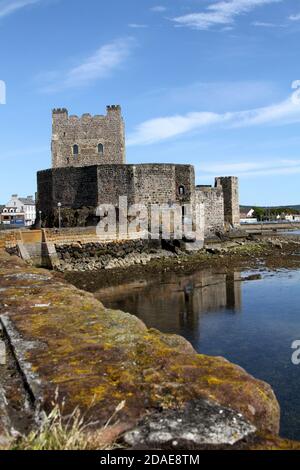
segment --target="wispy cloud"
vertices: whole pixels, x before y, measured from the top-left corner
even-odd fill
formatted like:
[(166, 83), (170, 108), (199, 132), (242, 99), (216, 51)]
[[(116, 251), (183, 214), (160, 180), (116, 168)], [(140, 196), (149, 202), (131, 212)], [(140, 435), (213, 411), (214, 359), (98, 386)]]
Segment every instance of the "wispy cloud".
[(296, 14), (294, 14), (289, 16), (289, 20), (294, 21), (300, 21), (300, 13)]
[(215, 26), (222, 26), (232, 24), (237, 16), (248, 13), (257, 7), (273, 3), (281, 2), (283, 0), (227, 0), (216, 2), (208, 6), (203, 12), (193, 13), (173, 18), (173, 20), (177, 25), (189, 27), (201, 30), (207, 30)]
[(141, 123), (129, 137), (128, 141), (128, 145), (146, 145), (151, 144), (182, 135), (197, 129), (203, 128), (203, 127), (222, 122), (223, 118), (222, 116), (215, 113), (203, 112), (194, 112), (183, 115), (176, 115), (174, 116), (157, 118)]
[(59, 91), (71, 88), (75, 88), (85, 86), (97, 80), (104, 79), (110, 76), (116, 70), (121, 67), (130, 55), (132, 50), (136, 43), (134, 39), (130, 37), (128, 38), (119, 39), (100, 47), (97, 51), (87, 58), (80, 64), (66, 71), (52, 71), (42, 75), (38, 78), (47, 82), (47, 84), (43, 86), (42, 91), (47, 92), (52, 92)]
[(12, 14), (16, 12), (21, 9), (34, 4), (40, 3), (43, 0), (0, 0), (0, 18), (2, 18)]
[(270, 28), (284, 27), (286, 25), (280, 24), (279, 24), (268, 22), (254, 21), (256, 22), (252, 22), (252, 25), (257, 27)]
[(233, 162), (224, 164), (224, 162), (217, 162), (212, 165), (206, 164), (202, 166), (198, 165), (195, 169), (202, 175), (213, 176), (217, 174), (233, 174), (242, 177), (253, 177), (271, 175), (291, 174), (300, 173), (300, 159), (277, 159), (279, 160), (270, 159), (268, 160), (253, 162), (255, 161)]
[[(128, 145), (146, 145), (155, 143), (187, 134), (191, 132), (199, 131), (208, 127), (220, 125), (235, 128), (245, 126), (251, 126), (273, 124), (284, 124), (296, 122), (300, 122), (300, 103), (299, 90), (297, 89), (286, 99), (273, 105), (247, 110), (221, 113), (207, 112), (191, 112), (184, 115), (178, 115), (166, 117), (160, 117), (146, 121), (137, 126), (129, 138)], [(297, 81), (292, 84), (294, 89), (300, 86), (300, 82)]]
[(164, 12), (168, 9), (164, 6), (158, 5), (159, 6), (155, 6), (151, 8), (151, 11), (156, 12)]
[(135, 29), (143, 29), (148, 28), (148, 25), (145, 24), (131, 23), (127, 25), (130, 26), (128, 27)]

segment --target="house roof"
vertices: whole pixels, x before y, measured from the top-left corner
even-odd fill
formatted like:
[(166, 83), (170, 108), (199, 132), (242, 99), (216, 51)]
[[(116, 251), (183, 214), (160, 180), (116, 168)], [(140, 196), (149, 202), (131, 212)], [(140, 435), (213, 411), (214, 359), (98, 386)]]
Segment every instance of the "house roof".
[(28, 198), (29, 197), (25, 198), (17, 198), (25, 205), (35, 205), (35, 200), (34, 202), (33, 198)]

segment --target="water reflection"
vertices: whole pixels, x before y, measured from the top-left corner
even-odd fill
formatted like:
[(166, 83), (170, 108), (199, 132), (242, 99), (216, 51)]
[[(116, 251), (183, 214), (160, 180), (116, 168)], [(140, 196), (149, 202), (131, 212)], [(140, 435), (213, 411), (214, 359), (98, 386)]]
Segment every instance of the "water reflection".
[(98, 291), (95, 295), (108, 307), (130, 312), (142, 319), (147, 326), (156, 328), (166, 333), (177, 333), (187, 338), (198, 352), (215, 356), (222, 356), (246, 369), (249, 373), (271, 384), (281, 405), (281, 432), (283, 436), (300, 440), (300, 398), (299, 394), (300, 376), (300, 366), (293, 365), (291, 361), (291, 344), (296, 339), (300, 339), (300, 270), (284, 271), (274, 273), (262, 273), (262, 280), (254, 276), (250, 282), (242, 282), (245, 275), (238, 272), (227, 274), (208, 271), (181, 277), (169, 274), (158, 276), (157, 280), (150, 283), (142, 280), (136, 282)]
[(227, 310), (228, 313), (240, 313), (242, 306), (241, 283), (239, 282), (242, 275), (238, 272), (227, 274), (207, 271), (198, 273), (188, 277), (180, 277), (172, 275), (165, 283), (157, 282), (146, 283), (145, 281), (135, 282), (100, 290), (95, 294), (108, 308), (121, 309), (136, 315), (145, 322), (148, 327), (154, 327), (163, 331), (181, 334), (183, 330), (190, 331), (189, 337), (195, 333), (199, 336), (201, 324), (201, 315)]

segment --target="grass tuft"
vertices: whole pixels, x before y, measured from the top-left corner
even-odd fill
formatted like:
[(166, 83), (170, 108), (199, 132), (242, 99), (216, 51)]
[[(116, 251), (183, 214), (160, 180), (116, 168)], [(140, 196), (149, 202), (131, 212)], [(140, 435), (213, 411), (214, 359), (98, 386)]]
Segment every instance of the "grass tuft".
[(117, 422), (112, 425), (110, 424), (125, 405), (124, 401), (117, 406), (115, 411), (104, 427), (97, 430), (90, 430), (98, 423), (87, 423), (77, 408), (73, 413), (66, 418), (63, 415), (60, 405), (55, 405), (50, 414), (43, 413), (39, 428), (31, 431), (28, 435), (21, 435), (16, 438), (9, 438), (9, 444), (2, 450), (33, 450), (37, 451), (52, 450), (111, 450), (117, 448), (116, 438), (126, 430), (125, 427)]

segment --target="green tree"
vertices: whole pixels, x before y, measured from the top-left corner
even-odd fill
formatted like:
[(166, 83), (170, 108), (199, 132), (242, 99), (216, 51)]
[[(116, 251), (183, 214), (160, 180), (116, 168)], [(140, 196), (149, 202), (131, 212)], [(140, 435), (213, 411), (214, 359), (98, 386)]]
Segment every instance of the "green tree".
[(265, 209), (264, 209), (260, 207), (254, 207), (254, 214), (253, 214), (256, 219), (257, 217), (257, 220), (262, 221), (264, 218), (266, 214), (266, 213)]

